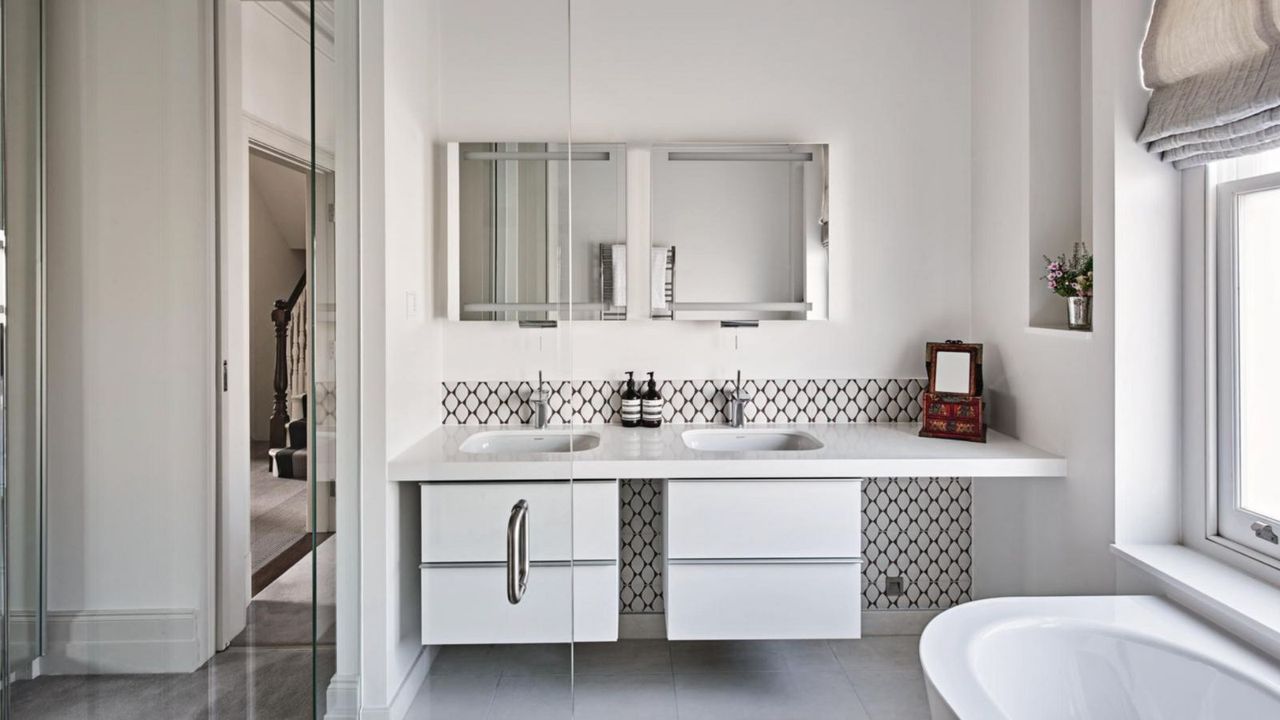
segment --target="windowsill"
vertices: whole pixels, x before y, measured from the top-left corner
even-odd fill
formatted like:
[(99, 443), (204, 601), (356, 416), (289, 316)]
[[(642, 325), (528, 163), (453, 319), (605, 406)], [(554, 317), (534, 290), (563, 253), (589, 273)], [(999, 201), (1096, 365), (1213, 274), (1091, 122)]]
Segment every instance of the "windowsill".
[(1148, 575), (1167, 588), (1172, 598), (1275, 657), (1280, 657), (1280, 589), (1202, 553), (1182, 545), (1164, 544), (1127, 544), (1111, 546), (1114, 554)]

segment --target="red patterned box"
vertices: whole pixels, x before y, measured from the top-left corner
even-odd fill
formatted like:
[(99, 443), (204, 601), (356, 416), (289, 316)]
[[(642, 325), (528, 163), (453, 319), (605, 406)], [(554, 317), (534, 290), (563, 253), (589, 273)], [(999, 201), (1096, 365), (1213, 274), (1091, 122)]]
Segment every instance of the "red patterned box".
[(986, 436), (983, 401), (981, 397), (958, 395), (942, 395), (925, 392), (923, 396), (923, 424), (920, 435), (930, 437), (985, 442)]
[(985, 406), (983, 401), (982, 358), (982, 345), (951, 340), (943, 343), (926, 343), (926, 369), (928, 376), (928, 387), (921, 400), (923, 421), (919, 435), (927, 437), (962, 440), (976, 442), (986, 442)]

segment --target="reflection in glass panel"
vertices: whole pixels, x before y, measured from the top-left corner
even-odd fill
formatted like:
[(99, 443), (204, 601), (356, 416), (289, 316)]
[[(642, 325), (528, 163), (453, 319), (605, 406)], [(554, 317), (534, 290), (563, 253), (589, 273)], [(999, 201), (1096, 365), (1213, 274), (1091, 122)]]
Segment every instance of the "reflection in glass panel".
[[(0, 324), (3, 328), (3, 424), (0, 428), (4, 450), (3, 486), (6, 532), (5, 547), (7, 602), (5, 632), (8, 674), (20, 684), (33, 676), (34, 663), (42, 652), (43, 634), (41, 552), (43, 537), (43, 457), (41, 417), (42, 391), (43, 245), (40, 224), (41, 202), (39, 137), (41, 118), (41, 59), (40, 4), (38, 0), (4, 0), (2, 35), (4, 86), (3, 170), (0, 174), (3, 220), (0, 235)], [(10, 698), (5, 688), (5, 711)]]

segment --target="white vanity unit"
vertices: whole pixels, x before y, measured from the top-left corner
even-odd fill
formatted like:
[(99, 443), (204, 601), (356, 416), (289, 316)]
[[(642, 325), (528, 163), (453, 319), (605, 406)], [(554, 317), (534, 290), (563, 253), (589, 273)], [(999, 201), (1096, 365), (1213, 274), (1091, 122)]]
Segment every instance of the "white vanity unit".
[(861, 481), (854, 479), (674, 479), (667, 481), (664, 509), (666, 552), (664, 575), (667, 638), (674, 640), (855, 638), (860, 636), (861, 554)]
[[(423, 644), (502, 644), (616, 640), (618, 636), (619, 480), (664, 478), (664, 593), (667, 637), (672, 640), (850, 638), (860, 637), (862, 477), (1052, 477), (1066, 474), (1066, 461), (993, 431), (984, 445), (917, 437), (918, 424), (875, 424), (756, 426), (740, 431), (711, 426), (666, 426), (652, 430), (605, 425), (541, 431), (443, 426), (395, 459), (390, 466), (391, 481), (420, 483), (422, 540), (420, 561)], [(529, 447), (558, 448), (559, 452), (528, 452)]]
[(421, 555), (422, 640), (424, 644), (539, 643), (616, 640), (618, 636), (618, 598), (619, 506), (617, 481), (578, 481), (571, 487), (568, 481), (423, 483), (421, 487), (422, 546)]

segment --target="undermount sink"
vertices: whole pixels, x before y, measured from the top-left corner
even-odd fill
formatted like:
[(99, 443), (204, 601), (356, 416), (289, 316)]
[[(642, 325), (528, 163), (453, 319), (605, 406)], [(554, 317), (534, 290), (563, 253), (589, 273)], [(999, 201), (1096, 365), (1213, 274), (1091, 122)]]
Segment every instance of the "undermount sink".
[(798, 431), (763, 429), (705, 429), (684, 431), (681, 436), (685, 445), (691, 449), (701, 451), (737, 452), (752, 451), (803, 451), (822, 449), (823, 444), (810, 434)]
[(585, 432), (533, 430), (525, 431), (494, 431), (478, 433), (467, 438), (460, 446), (461, 451), (474, 454), (570, 453), (593, 449), (599, 446), (600, 438), (598, 434)]

